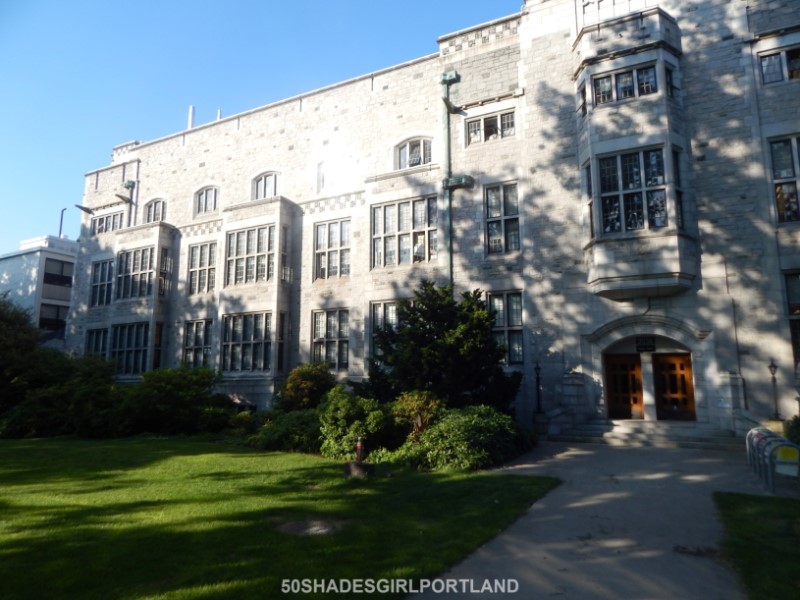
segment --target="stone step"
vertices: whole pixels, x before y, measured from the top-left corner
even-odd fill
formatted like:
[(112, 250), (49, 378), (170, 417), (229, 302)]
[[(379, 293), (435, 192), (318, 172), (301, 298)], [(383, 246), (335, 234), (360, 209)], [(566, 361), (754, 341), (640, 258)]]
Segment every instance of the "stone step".
[(600, 443), (619, 446), (706, 449), (735, 451), (740, 452), (744, 451), (744, 439), (735, 436), (733, 432), (719, 429), (706, 424), (674, 422), (608, 421), (576, 425), (560, 433), (547, 436), (549, 440), (576, 443)]

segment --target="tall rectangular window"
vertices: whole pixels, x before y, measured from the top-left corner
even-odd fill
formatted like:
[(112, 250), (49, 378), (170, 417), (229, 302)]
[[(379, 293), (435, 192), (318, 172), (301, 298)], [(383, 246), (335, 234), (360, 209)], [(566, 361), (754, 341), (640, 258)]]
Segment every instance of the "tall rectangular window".
[(194, 367), (207, 367), (211, 366), (211, 334), (212, 320), (198, 320), (196, 321), (187, 321), (185, 325), (185, 330), (183, 348), (183, 361), (187, 366)]
[(154, 267), (154, 248), (143, 248), (138, 250), (123, 251), (118, 254), (117, 261), (116, 290), (116, 298), (121, 299), (151, 296), (153, 289)]
[(374, 206), (372, 210), (372, 268), (434, 261), (438, 257), (437, 237), (438, 217), (436, 197), (424, 198)]
[(516, 251), (520, 250), (519, 209), (519, 202), (516, 182), (502, 185), (488, 186), (485, 190), (485, 203), (487, 230), (487, 247), (490, 254)]
[(333, 370), (346, 370), (349, 365), (349, 311), (345, 309), (317, 311), (312, 314), (313, 331), (312, 352), (312, 358), (314, 362), (324, 362)]
[(489, 293), (489, 307), (494, 315), (495, 321), (493, 331), (497, 344), (505, 349), (505, 364), (521, 364), (523, 360), (523, 336), (522, 327), (523, 323), (522, 296), (521, 292)]
[(188, 285), (190, 294), (196, 294), (212, 292), (215, 288), (216, 268), (216, 257), (217, 245), (215, 241), (207, 243), (194, 245), (189, 247), (188, 266)]
[(116, 325), (112, 328), (112, 337), (110, 358), (116, 365), (117, 374), (138, 374), (146, 371), (148, 365), (149, 323), (139, 323)]
[(268, 312), (249, 313), (225, 315), (223, 319), (222, 370), (237, 372), (268, 371), (271, 367), (272, 314)]
[(660, 228), (667, 225), (667, 212), (663, 154), (661, 149), (657, 149), (616, 155), (599, 159), (602, 231), (608, 233)]
[(350, 275), (350, 219), (339, 221), (315, 224), (315, 268), (314, 275), (315, 279), (345, 276)]
[(274, 278), (275, 244), (275, 229), (273, 225), (231, 232), (227, 234), (226, 260), (226, 286), (267, 281), (266, 280)]
[(791, 340), (793, 352), (794, 363), (795, 369), (800, 361), (800, 272), (790, 272), (785, 274), (786, 297)]
[(800, 220), (800, 209), (798, 205), (798, 189), (800, 169), (800, 162), (798, 161), (800, 137), (787, 138), (770, 142), (771, 158), (771, 171), (775, 195), (778, 222), (792, 222)]
[(103, 328), (101, 329), (90, 329), (86, 331), (86, 338), (85, 353), (88, 355), (97, 355), (102, 357), (106, 357), (108, 349), (108, 329)]
[(106, 260), (93, 263), (92, 268), (91, 290), (90, 307), (99, 306), (111, 304), (112, 299), (112, 291), (114, 274), (113, 270), (114, 260)]
[(376, 333), (381, 330), (388, 328), (394, 328), (398, 325), (397, 308), (397, 301), (390, 301), (388, 302), (378, 302), (372, 303), (371, 310), (372, 346), (373, 356), (377, 356), (377, 349), (375, 339)]

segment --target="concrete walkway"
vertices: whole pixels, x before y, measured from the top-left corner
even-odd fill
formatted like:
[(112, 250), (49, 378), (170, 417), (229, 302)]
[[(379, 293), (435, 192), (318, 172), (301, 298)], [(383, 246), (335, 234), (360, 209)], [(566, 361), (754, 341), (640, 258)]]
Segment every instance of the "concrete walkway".
[[(747, 464), (743, 441), (742, 453), (678, 449), (613, 447), (599, 444), (577, 444), (542, 442), (537, 449), (501, 471), (509, 473), (555, 476), (563, 483), (532, 507), (521, 519), (443, 576), (443, 580), (470, 580), (471, 589), (479, 589), (486, 580), (517, 580), (519, 589), (515, 594), (436, 593), (430, 592), (410, 596), (415, 600), (453, 597), (580, 600), (656, 599), (671, 600), (743, 600), (746, 596), (734, 570), (716, 556), (723, 532), (711, 495), (714, 490), (767, 495), (760, 481)], [(782, 480), (776, 487), (776, 495), (800, 497), (800, 487), (795, 480)], [(458, 583), (458, 590), (469, 589)]]

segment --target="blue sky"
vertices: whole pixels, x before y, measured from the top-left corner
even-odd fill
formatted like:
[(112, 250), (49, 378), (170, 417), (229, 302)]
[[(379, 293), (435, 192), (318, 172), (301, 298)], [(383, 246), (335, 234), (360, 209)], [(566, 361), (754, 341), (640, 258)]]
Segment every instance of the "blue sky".
[(79, 211), (73, 205), (81, 203), (85, 173), (109, 164), (112, 147), (131, 140), (148, 141), (185, 129), (189, 105), (195, 106), (195, 124), (215, 120), (218, 109), (226, 116), (436, 52), (438, 36), (518, 12), (524, 0), (192, 0), (132, 0), (0, 0), (0, 196), (4, 210), (0, 223), (0, 255), (18, 250), (20, 240), (59, 233), (62, 208), (64, 212), (62, 233), (72, 239), (79, 237)]

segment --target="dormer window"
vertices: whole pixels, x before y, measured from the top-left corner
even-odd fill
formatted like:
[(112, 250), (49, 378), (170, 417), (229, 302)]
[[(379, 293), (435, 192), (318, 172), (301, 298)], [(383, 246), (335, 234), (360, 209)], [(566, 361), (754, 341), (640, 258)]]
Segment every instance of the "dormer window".
[(397, 169), (404, 169), (431, 163), (431, 140), (422, 138), (416, 138), (405, 141), (397, 147)]
[(163, 221), (166, 219), (166, 204), (164, 200), (158, 199), (148, 203), (145, 208), (145, 223), (153, 223)]
[(257, 177), (253, 183), (253, 199), (256, 200), (271, 198), (277, 195), (277, 174), (273, 172), (265, 173)]

